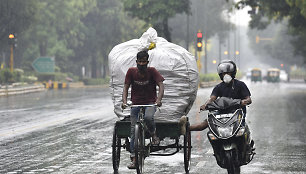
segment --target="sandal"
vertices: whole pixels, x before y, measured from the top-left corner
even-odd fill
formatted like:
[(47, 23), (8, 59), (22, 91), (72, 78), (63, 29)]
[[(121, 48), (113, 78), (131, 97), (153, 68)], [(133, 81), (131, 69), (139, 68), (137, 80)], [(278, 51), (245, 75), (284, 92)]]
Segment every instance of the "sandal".
[(129, 169), (136, 169), (136, 163), (135, 158), (133, 159), (132, 157), (131, 162), (127, 167)]

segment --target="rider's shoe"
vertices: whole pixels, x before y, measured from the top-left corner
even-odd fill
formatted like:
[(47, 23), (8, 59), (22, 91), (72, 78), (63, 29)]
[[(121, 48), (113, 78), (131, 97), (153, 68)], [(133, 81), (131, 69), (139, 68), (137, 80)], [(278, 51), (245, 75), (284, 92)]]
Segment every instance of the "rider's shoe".
[(152, 137), (152, 145), (158, 145), (160, 142), (159, 136), (158, 138), (157, 135), (154, 133)]
[(186, 129), (187, 117), (186, 116), (182, 116), (179, 121), (179, 123), (181, 130), (181, 134), (184, 135), (186, 134)]
[(134, 156), (132, 159), (131, 157), (131, 163), (126, 167), (129, 169), (136, 169), (136, 160)]

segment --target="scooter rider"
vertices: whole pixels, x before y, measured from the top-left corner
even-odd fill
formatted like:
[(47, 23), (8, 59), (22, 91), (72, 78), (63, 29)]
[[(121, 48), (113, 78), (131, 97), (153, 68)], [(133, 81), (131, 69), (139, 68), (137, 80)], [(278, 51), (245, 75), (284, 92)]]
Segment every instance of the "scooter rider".
[[(229, 60), (224, 60), (219, 63), (217, 70), (220, 78), (222, 82), (215, 86), (211, 94), (210, 99), (207, 100), (205, 104), (203, 104), (200, 108), (200, 110), (205, 110), (207, 104), (212, 102), (214, 101), (219, 97), (227, 97), (235, 99), (241, 99), (241, 104), (243, 111), (246, 117), (246, 105), (248, 105), (252, 103), (251, 97), (251, 94), (248, 88), (245, 83), (236, 79), (235, 78), (237, 70), (236, 64), (233, 61)], [(196, 124), (190, 126), (190, 131), (201, 131), (207, 128), (208, 124), (207, 120), (206, 118), (203, 122)], [(254, 144), (253, 140), (252, 140), (250, 145), (251, 149)], [(243, 121), (243, 125), (245, 125), (245, 118)]]

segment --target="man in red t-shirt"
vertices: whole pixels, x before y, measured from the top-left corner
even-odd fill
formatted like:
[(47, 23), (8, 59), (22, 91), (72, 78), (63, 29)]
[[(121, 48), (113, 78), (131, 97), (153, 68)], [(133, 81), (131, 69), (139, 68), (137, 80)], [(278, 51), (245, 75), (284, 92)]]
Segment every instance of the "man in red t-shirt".
[[(131, 85), (131, 99), (133, 105), (140, 105), (155, 104), (158, 106), (162, 105), (161, 101), (164, 93), (164, 87), (163, 83), (164, 79), (158, 71), (153, 67), (147, 67), (148, 63), (149, 54), (145, 51), (141, 51), (137, 53), (137, 58), (136, 62), (138, 67), (133, 67), (129, 68), (127, 72), (125, 77), (125, 81), (123, 90), (123, 94), (122, 101), (123, 99), (122, 109), (126, 108), (127, 104), (128, 89)], [(135, 162), (134, 144), (135, 130), (135, 126), (140, 108), (138, 107), (132, 107), (130, 116), (131, 122), (131, 141), (130, 145), (131, 157), (132, 163), (127, 167), (130, 169), (136, 169)], [(156, 109), (155, 107), (145, 107), (145, 113), (144, 120), (149, 131), (152, 136), (153, 144), (159, 144), (159, 139), (156, 135), (156, 129), (154, 120), (154, 116)], [(157, 97), (156, 90), (156, 85), (159, 86), (159, 92)]]

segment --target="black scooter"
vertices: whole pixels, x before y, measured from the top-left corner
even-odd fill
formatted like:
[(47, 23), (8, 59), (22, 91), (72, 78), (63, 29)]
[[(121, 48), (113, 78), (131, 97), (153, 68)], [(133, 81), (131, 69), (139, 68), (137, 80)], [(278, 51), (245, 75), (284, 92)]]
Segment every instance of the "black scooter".
[(222, 97), (214, 101), (213, 103), (207, 104), (206, 108), (209, 112), (207, 121), (208, 119), (209, 130), (207, 134), (209, 140), (213, 148), (215, 158), (219, 166), (228, 170), (228, 174), (240, 174), (240, 166), (248, 164), (252, 160), (255, 153), (253, 148), (254, 142), (250, 138), (250, 131), (248, 127), (244, 122), (244, 114), (240, 104), (241, 100), (239, 99), (234, 99)]

